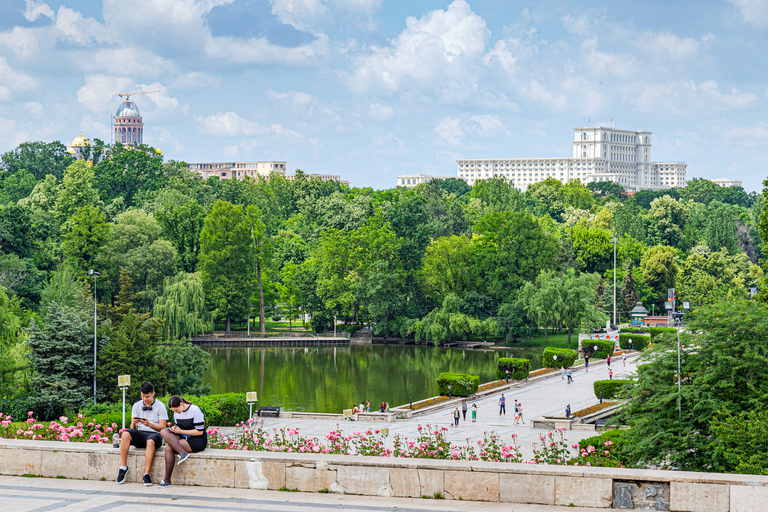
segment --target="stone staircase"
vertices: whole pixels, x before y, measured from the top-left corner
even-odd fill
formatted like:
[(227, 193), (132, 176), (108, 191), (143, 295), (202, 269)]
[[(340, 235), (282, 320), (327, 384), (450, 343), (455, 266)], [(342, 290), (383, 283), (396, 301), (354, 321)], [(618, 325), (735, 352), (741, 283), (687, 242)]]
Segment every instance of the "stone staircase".
[(372, 330), (369, 326), (364, 328), (358, 329), (350, 339), (350, 344), (357, 345), (372, 344)]

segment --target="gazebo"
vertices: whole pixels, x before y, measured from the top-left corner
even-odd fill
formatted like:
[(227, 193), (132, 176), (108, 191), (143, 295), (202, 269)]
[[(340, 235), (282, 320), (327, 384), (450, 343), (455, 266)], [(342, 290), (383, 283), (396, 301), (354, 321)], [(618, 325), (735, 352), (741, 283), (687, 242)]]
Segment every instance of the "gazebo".
[(642, 302), (637, 302), (634, 308), (630, 312), (632, 319), (632, 324), (637, 325), (643, 325), (643, 320), (648, 314), (648, 310), (643, 306)]

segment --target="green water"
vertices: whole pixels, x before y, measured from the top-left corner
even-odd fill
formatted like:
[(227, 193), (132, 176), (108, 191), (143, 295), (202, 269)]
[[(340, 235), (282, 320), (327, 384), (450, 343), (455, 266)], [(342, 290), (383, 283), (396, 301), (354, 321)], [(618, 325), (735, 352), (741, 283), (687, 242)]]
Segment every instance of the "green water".
[(441, 372), (452, 372), (479, 375), (481, 383), (495, 379), (496, 361), (498, 357), (523, 357), (531, 360), (531, 370), (542, 366), (542, 348), (483, 351), (416, 346), (371, 345), (369, 346), (261, 348), (257, 347), (205, 348), (211, 355), (210, 367), (205, 374), (205, 381), (211, 385), (213, 393), (258, 391), (261, 405), (279, 405), (286, 410), (337, 413), (365, 400), (370, 401), (372, 410), (377, 410), (382, 401), (389, 402), (391, 407), (437, 395), (436, 379)]

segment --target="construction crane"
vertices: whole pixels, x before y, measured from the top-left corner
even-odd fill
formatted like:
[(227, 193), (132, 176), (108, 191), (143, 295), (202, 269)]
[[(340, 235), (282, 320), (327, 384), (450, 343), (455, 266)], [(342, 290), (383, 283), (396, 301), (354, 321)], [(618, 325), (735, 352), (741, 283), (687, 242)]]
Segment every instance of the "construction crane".
[(118, 96), (122, 98), (125, 97), (127, 102), (130, 100), (130, 96), (137, 95), (141, 95), (155, 93), (162, 92), (159, 90), (155, 90), (153, 91), (141, 91), (126, 93), (118, 93)]

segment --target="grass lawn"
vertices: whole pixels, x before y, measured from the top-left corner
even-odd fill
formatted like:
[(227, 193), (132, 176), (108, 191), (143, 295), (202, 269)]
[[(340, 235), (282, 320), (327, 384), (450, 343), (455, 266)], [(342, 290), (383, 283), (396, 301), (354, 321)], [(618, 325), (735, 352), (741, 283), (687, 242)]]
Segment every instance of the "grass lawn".
[(525, 338), (522, 342), (515, 343), (509, 346), (524, 348), (545, 347), (571, 348), (575, 350), (578, 345), (578, 333), (576, 332), (572, 333), (570, 346), (567, 345), (567, 330), (562, 330), (555, 334), (549, 333), (548, 344), (545, 340), (545, 333), (540, 329), (537, 334), (529, 338)]
[[(289, 323), (287, 320), (275, 321), (267, 319), (265, 328), (267, 332), (289, 332)], [(291, 332), (311, 332), (311, 328), (308, 322), (306, 330), (302, 325), (301, 319), (292, 321), (292, 328)], [(239, 323), (232, 322), (231, 329), (233, 331), (243, 332), (247, 330), (244, 323), (241, 330)], [(254, 323), (252, 318), (251, 327), (251, 332), (259, 332), (259, 327), (258, 320)], [(224, 331), (224, 323), (218, 323), (214, 326), (216, 331)]]

